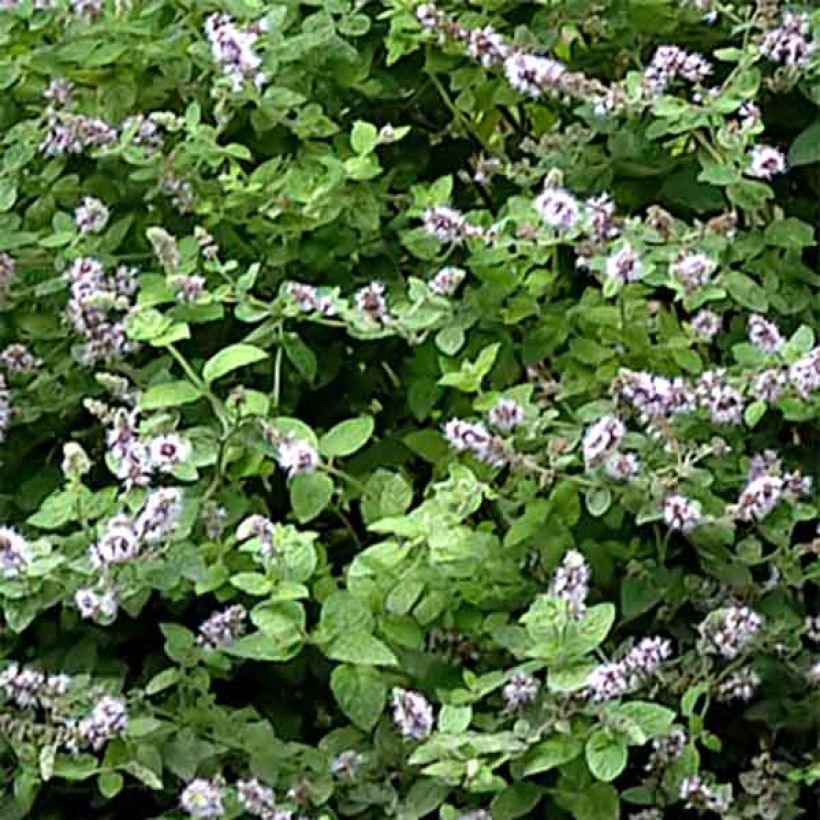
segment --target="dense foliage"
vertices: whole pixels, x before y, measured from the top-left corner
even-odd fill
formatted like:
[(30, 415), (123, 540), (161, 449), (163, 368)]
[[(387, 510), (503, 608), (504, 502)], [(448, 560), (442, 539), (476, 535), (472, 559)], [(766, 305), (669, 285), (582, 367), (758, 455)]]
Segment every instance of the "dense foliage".
[(820, 715), (818, 469), (820, 276), (815, 235), (820, 222), (820, 10), (768, 0), (443, 0), (441, 6), (402, 0), (0, 0), (0, 611), (1, 818), (510, 818), (791, 818), (815, 810)]

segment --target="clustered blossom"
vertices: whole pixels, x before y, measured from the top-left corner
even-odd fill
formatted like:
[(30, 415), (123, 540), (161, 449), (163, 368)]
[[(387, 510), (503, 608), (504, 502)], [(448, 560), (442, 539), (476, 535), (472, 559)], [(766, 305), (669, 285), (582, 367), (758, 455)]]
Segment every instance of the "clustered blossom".
[(95, 751), (101, 750), (108, 741), (123, 734), (127, 725), (128, 717), (125, 705), (121, 700), (110, 696), (103, 696), (96, 703), (88, 715), (77, 722), (74, 726), (73, 738), (69, 742), (69, 747), (78, 749), (84, 747), (89, 747)]
[(496, 403), (488, 412), (488, 420), (494, 427), (503, 432), (507, 433), (511, 432), (518, 427), (524, 422), (524, 410), (517, 402), (512, 399), (506, 398), (501, 398)]
[(162, 177), (160, 184), (160, 188), (163, 193), (170, 198), (171, 203), (174, 208), (182, 214), (186, 214), (191, 211), (195, 202), (195, 196), (192, 184), (188, 181), (179, 177), (173, 173), (169, 172)]
[(438, 271), (435, 275), (428, 283), (429, 290), (435, 295), (445, 297), (453, 295), (466, 277), (466, 271), (460, 268), (454, 267), (444, 267)]
[(621, 660), (600, 665), (592, 672), (586, 682), (586, 690), (590, 699), (596, 702), (609, 700), (635, 690), (656, 674), (663, 662), (671, 656), (672, 651), (670, 641), (659, 637), (641, 639)]
[(194, 818), (201, 818), (205, 820), (212, 818), (220, 818), (224, 813), (224, 796), (222, 787), (213, 781), (201, 778), (197, 778), (189, 783), (183, 791), (180, 797), (181, 808)]
[(320, 295), (317, 289), (311, 285), (295, 282), (291, 282), (286, 285), (285, 291), (289, 297), (300, 310), (306, 313), (316, 312), (322, 315), (331, 315), (334, 311), (332, 301), (329, 297)]
[(755, 375), (752, 380), (751, 385), (753, 393), (758, 399), (769, 402), (775, 402), (781, 397), (788, 387), (789, 381), (787, 373), (779, 369), (767, 369)]
[(26, 539), (11, 527), (0, 526), (0, 570), (5, 578), (16, 578), (20, 573), (31, 561), (31, 554), (29, 545)]
[(672, 494), (665, 498), (663, 506), (663, 515), (665, 524), (673, 531), (688, 532), (698, 526), (703, 521), (703, 515), (700, 503), (679, 494)]
[(510, 712), (516, 711), (525, 704), (534, 700), (540, 688), (540, 682), (528, 673), (518, 670), (510, 678), (503, 688), (502, 693), (506, 710)]
[(572, 229), (577, 223), (580, 217), (580, 207), (578, 202), (572, 194), (564, 189), (552, 187), (545, 187), (543, 191), (535, 201), (535, 206), (542, 220), (553, 229), (566, 231)]
[(727, 786), (719, 786), (711, 785), (698, 774), (684, 777), (679, 786), (679, 795), (681, 800), (685, 801), (685, 807), (701, 812), (706, 811), (720, 814), (728, 809), (731, 803), (731, 788)]
[(707, 78), (712, 71), (712, 66), (705, 58), (698, 54), (688, 52), (676, 46), (665, 45), (657, 48), (644, 74), (644, 81), (647, 87), (656, 94), (660, 94), (679, 77), (684, 79), (693, 84), (700, 84)]
[(739, 700), (747, 702), (752, 699), (757, 688), (761, 682), (759, 675), (749, 667), (744, 667), (729, 675), (718, 687), (717, 694), (718, 700), (725, 701)]
[(12, 413), (11, 398), (11, 394), (9, 390), (4, 376), (0, 372), (0, 443), (4, 442), (6, 438), (8, 429), (10, 425)]
[(483, 237), (483, 231), (480, 227), (471, 225), (462, 213), (447, 206), (435, 206), (426, 210), (422, 216), (423, 227), (430, 235), (442, 242), (458, 244), (467, 239)]
[(360, 753), (352, 749), (348, 749), (341, 752), (332, 759), (330, 767), (331, 773), (335, 776), (344, 779), (351, 779), (355, 777), (358, 770), (364, 761), (364, 756)]
[(149, 464), (151, 469), (163, 473), (172, 473), (178, 466), (187, 461), (191, 453), (191, 448), (188, 442), (175, 433), (158, 435), (147, 442)]
[(796, 361), (789, 367), (788, 378), (790, 383), (799, 396), (804, 399), (808, 399), (811, 393), (820, 390), (820, 347), (816, 347)]
[(587, 199), (585, 203), (585, 210), (587, 222), (587, 232), (595, 243), (601, 243), (614, 238), (618, 235), (619, 231), (614, 222), (615, 218), (615, 205), (611, 196), (606, 193)]
[(10, 373), (22, 373), (34, 371), (42, 365), (42, 360), (36, 357), (30, 352), (26, 346), (20, 343), (14, 343), (9, 345), (0, 352), (0, 368), (4, 369)]
[(571, 549), (566, 552), (561, 564), (557, 569), (550, 584), (549, 592), (550, 596), (566, 601), (568, 616), (573, 619), (580, 619), (586, 611), (586, 599), (589, 591), (590, 569), (583, 555), (577, 550)]
[(643, 272), (643, 267), (637, 252), (626, 242), (621, 248), (609, 256), (606, 261), (606, 276), (608, 280), (624, 284), (635, 282), (641, 279)]
[(9, 287), (15, 277), (16, 269), (16, 260), (7, 253), (0, 252), (0, 295)]
[(670, 266), (670, 271), (675, 279), (682, 284), (687, 291), (692, 292), (704, 286), (708, 281), (715, 267), (714, 261), (704, 253), (697, 252), (684, 254), (674, 261)]
[(505, 442), (499, 436), (493, 436), (481, 422), (470, 422), (457, 419), (452, 419), (444, 425), (444, 435), (451, 447), (458, 452), (469, 452), (479, 460), (491, 466), (498, 467), (505, 465), (509, 460), (509, 453)]
[(720, 316), (712, 311), (706, 309), (702, 309), (693, 316), (691, 322), (691, 326), (694, 333), (704, 341), (711, 341), (720, 331), (722, 327), (722, 320)]
[(76, 208), (74, 216), (76, 227), (81, 234), (99, 233), (106, 225), (109, 218), (109, 211), (103, 202), (94, 197), (86, 196), (83, 200), (81, 204)]
[(206, 285), (206, 280), (203, 276), (194, 274), (182, 274), (171, 277), (171, 285), (175, 292), (177, 301), (184, 304), (191, 304), (197, 302), (201, 297), (204, 292)]
[(243, 28), (239, 27), (229, 15), (213, 14), (206, 19), (205, 31), (211, 46), (212, 58), (229, 81), (234, 91), (239, 91), (245, 82), (251, 82), (257, 89), (261, 89), (267, 81), (266, 75), (260, 71), (261, 57), (253, 50), (260, 34), (264, 29), (263, 24), (255, 23)]
[(742, 491), (737, 502), (731, 510), (735, 518), (742, 521), (761, 521), (773, 511), (783, 498), (785, 487), (785, 481), (780, 476), (764, 475), (750, 481)]
[(763, 624), (762, 617), (749, 607), (743, 606), (732, 606), (716, 610), (709, 614), (699, 627), (702, 640), (702, 650), (708, 654), (718, 654), (730, 660), (738, 656), (743, 649), (753, 640)]
[(127, 117), (122, 124), (123, 133), (133, 131), (133, 143), (151, 152), (159, 151), (163, 144), (163, 137), (160, 126), (154, 117), (159, 115), (144, 116), (146, 115), (139, 113)]
[(320, 461), (316, 449), (307, 442), (296, 438), (287, 438), (278, 443), (277, 454), (277, 460), (281, 469), (285, 472), (288, 478), (292, 478), (300, 474), (313, 472)]
[(103, 623), (107, 623), (115, 619), (118, 609), (118, 602), (116, 596), (112, 590), (105, 588), (99, 591), (89, 588), (82, 588), (75, 591), (74, 602), (82, 619)]
[(738, 424), (742, 423), (744, 405), (742, 396), (738, 390), (727, 383), (723, 374), (716, 371), (706, 371), (700, 375), (695, 384), (695, 396), (700, 406), (709, 412), (712, 421), (716, 424)]
[(430, 735), (433, 727), (433, 708), (424, 696), (416, 692), (397, 687), (393, 689), (391, 702), (393, 720), (400, 733), (405, 739), (424, 740)]
[(666, 735), (652, 740), (652, 752), (645, 766), (645, 770), (650, 773), (660, 773), (671, 763), (678, 759), (683, 752), (687, 741), (686, 733), (681, 728), (674, 728)]
[(63, 156), (69, 154), (80, 154), (90, 149), (112, 147), (117, 141), (118, 137), (116, 129), (102, 119), (61, 111), (51, 110), (48, 121), (48, 132), (38, 148), (46, 156)]
[(64, 674), (47, 674), (35, 669), (20, 666), (16, 663), (12, 663), (0, 673), (0, 690), (6, 698), (20, 708), (39, 708), (45, 710), (49, 710), (55, 705), (55, 701), (67, 693), (72, 682), (70, 677)]
[(786, 160), (784, 155), (779, 149), (766, 145), (757, 145), (753, 147), (749, 166), (746, 172), (751, 176), (763, 179), (770, 179), (786, 170)]
[(607, 476), (613, 480), (618, 481), (627, 481), (635, 477), (638, 473), (640, 469), (640, 461), (636, 455), (632, 453), (625, 453), (617, 452), (609, 455), (604, 463), (604, 470)]
[(132, 307), (132, 298), (137, 288), (136, 269), (121, 266), (111, 275), (107, 276), (100, 261), (90, 257), (79, 257), (71, 265), (65, 274), (69, 285), (69, 299), (67, 307), (67, 316), (75, 332), (84, 338), (82, 357), (87, 364), (121, 357), (130, 350), (131, 346), (126, 337), (123, 318)]
[(197, 642), (202, 648), (210, 650), (223, 649), (235, 642), (244, 632), (246, 626), (247, 610), (240, 604), (229, 606), (221, 611), (215, 612), (200, 625)]
[(780, 26), (771, 29), (764, 34), (760, 42), (760, 52), (770, 60), (793, 68), (805, 66), (816, 49), (816, 44), (809, 39), (810, 31), (810, 23), (808, 15), (804, 13), (785, 12)]
[(52, 79), (43, 91), (43, 97), (55, 107), (65, 107), (71, 101), (75, 87), (73, 83), (63, 78), (56, 77)]
[(566, 71), (566, 67), (559, 61), (546, 57), (515, 51), (504, 60), (504, 72), (507, 80), (511, 87), (523, 95), (536, 98), (549, 91), (560, 92), (562, 78)]
[(774, 353), (780, 350), (784, 343), (784, 340), (779, 330), (775, 324), (758, 315), (752, 315), (748, 321), (748, 337), (751, 344), (763, 353)]
[(385, 287), (382, 282), (374, 281), (367, 285), (357, 290), (354, 296), (354, 301), (357, 309), (374, 323), (381, 324), (385, 322), (387, 317), (387, 302), (385, 296)]
[(587, 467), (592, 467), (600, 463), (621, 444), (626, 432), (625, 426), (621, 420), (613, 416), (604, 416), (587, 428), (584, 434), (582, 444), (582, 450), (584, 461)]
[(275, 528), (272, 522), (267, 518), (259, 514), (254, 514), (244, 519), (237, 529), (236, 536), (239, 541), (244, 541), (252, 537), (259, 539), (261, 546), (260, 552), (263, 558), (269, 558), (275, 553), (273, 541), (275, 533)]
[(634, 371), (623, 369), (613, 382), (611, 390), (616, 399), (630, 405), (636, 412), (643, 423), (653, 423), (663, 420), (669, 420), (678, 415), (693, 412), (697, 407), (694, 390), (680, 378), (670, 378), (640, 371)]
[(267, 819), (272, 817), (275, 810), (275, 795), (274, 790), (255, 779), (241, 780), (236, 783), (237, 796), (240, 804), (245, 811), (253, 816)]

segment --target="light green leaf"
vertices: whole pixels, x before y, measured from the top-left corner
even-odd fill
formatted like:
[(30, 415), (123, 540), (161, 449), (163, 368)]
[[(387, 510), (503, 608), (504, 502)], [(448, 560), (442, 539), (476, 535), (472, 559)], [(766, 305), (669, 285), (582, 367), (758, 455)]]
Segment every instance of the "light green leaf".
[(291, 505), (295, 516), (300, 523), (305, 523), (317, 517), (327, 506), (332, 498), (334, 487), (332, 479), (324, 473), (314, 472), (298, 474), (290, 483), (289, 488)]
[(202, 374), (206, 382), (210, 383), (236, 369), (258, 362), (267, 358), (268, 354), (259, 348), (252, 345), (239, 343), (226, 347), (210, 358), (204, 366)]
[(319, 449), (326, 457), (341, 457), (350, 455), (360, 449), (365, 444), (372, 434), (374, 429), (374, 420), (369, 415), (341, 421), (319, 439)]
[(202, 395), (200, 391), (189, 382), (185, 381), (175, 381), (151, 386), (140, 396), (139, 403), (142, 410), (147, 411), (170, 407), (175, 407), (197, 401)]
[(628, 758), (628, 749), (623, 739), (613, 736), (605, 730), (599, 728), (591, 734), (585, 746), (585, 757), (591, 773), (600, 781), (609, 782), (615, 779), (625, 769)]
[(387, 687), (380, 673), (371, 667), (355, 666), (343, 664), (335, 668), (331, 676), (331, 689), (336, 700), (344, 714), (357, 726), (365, 731), (370, 731), (378, 721), (386, 703)]

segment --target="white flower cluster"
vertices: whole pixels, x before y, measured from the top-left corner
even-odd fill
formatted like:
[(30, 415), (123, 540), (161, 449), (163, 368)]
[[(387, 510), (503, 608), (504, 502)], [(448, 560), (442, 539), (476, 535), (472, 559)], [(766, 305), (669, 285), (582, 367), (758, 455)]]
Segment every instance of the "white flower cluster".
[(13, 578), (18, 576), (21, 572), (31, 561), (31, 552), (27, 540), (14, 529), (7, 526), (0, 526), (0, 570), (5, 578)]
[(508, 463), (510, 455), (507, 445), (501, 437), (492, 435), (482, 422), (469, 422), (454, 418), (447, 422), (443, 429), (444, 435), (451, 447), (458, 452), (468, 452), (479, 460), (493, 467), (501, 467)]
[(709, 614), (699, 627), (702, 651), (708, 654), (718, 654), (730, 660), (738, 656), (754, 639), (763, 624), (763, 618), (747, 606), (732, 606), (719, 609)]
[(637, 689), (656, 674), (663, 662), (671, 656), (672, 649), (669, 641), (660, 637), (642, 638), (620, 661), (600, 664), (590, 675), (586, 682), (586, 694), (594, 703), (610, 700)]
[(206, 619), (199, 627), (197, 639), (197, 644), (207, 650), (224, 649), (234, 643), (242, 634), (246, 627), (247, 611), (240, 603), (228, 607), (223, 610), (215, 612)]
[(809, 17), (806, 13), (785, 12), (780, 26), (771, 29), (766, 32), (760, 42), (760, 52), (770, 60), (792, 68), (802, 67), (808, 64), (809, 60), (817, 49), (817, 44), (809, 39), (810, 31), (810, 22)]
[(74, 216), (76, 227), (81, 234), (86, 234), (97, 233), (103, 230), (107, 223), (109, 218), (109, 211), (103, 202), (94, 197), (87, 196), (83, 199), (81, 204), (76, 208)]
[(540, 682), (530, 674), (517, 669), (510, 678), (503, 688), (502, 693), (506, 709), (509, 713), (518, 710), (525, 704), (534, 700), (540, 688)]
[(705, 58), (698, 54), (687, 52), (677, 46), (665, 45), (657, 48), (644, 74), (644, 83), (653, 93), (660, 94), (679, 77), (693, 84), (700, 84), (712, 73), (712, 66)]
[(230, 16), (221, 14), (212, 14), (205, 21), (205, 32), (211, 46), (212, 58), (229, 81), (234, 91), (239, 91), (246, 82), (252, 83), (257, 89), (261, 89), (267, 81), (266, 75), (260, 71), (261, 59), (254, 49), (260, 34), (264, 29), (264, 24), (254, 23), (243, 28), (238, 26)]
[(393, 689), (391, 701), (393, 720), (400, 733), (405, 739), (424, 740), (430, 735), (433, 727), (433, 708), (424, 696), (417, 692), (397, 687)]
[(549, 596), (566, 601), (569, 617), (576, 620), (581, 618), (586, 610), (586, 599), (589, 591), (590, 569), (583, 555), (578, 550), (570, 549), (565, 554), (561, 564), (557, 569), (550, 584)]

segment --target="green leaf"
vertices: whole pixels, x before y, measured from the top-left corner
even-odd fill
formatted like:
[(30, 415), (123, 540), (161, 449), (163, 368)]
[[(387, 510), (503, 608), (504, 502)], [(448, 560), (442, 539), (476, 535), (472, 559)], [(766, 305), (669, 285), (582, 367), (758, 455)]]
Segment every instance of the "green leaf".
[(268, 594), (273, 587), (273, 581), (261, 573), (255, 572), (243, 572), (232, 575), (230, 581), (231, 585), (251, 595), (259, 596)]
[(519, 817), (532, 816), (533, 811), (540, 801), (544, 793), (542, 788), (532, 783), (516, 783), (509, 786), (502, 792), (494, 798), (491, 804), (491, 813), (493, 820), (514, 820)]
[(341, 635), (332, 642), (326, 654), (330, 659), (356, 664), (397, 666), (398, 662), (395, 656), (388, 646), (372, 635), (364, 632)]
[(155, 694), (168, 688), (178, 682), (181, 678), (181, 671), (176, 667), (171, 667), (156, 674), (148, 683), (146, 687), (146, 694), (151, 695)]
[(561, 647), (562, 652), (570, 656), (581, 656), (590, 652), (599, 646), (607, 636), (614, 622), (616, 613), (615, 607), (610, 603), (602, 603), (587, 609), (580, 621), (571, 621), (567, 624), (563, 643)]
[(358, 727), (368, 732), (373, 729), (385, 707), (387, 692), (387, 687), (380, 673), (371, 667), (356, 666), (344, 664), (335, 668), (331, 675), (331, 689), (336, 700), (344, 714)]
[(585, 746), (585, 757), (591, 773), (599, 780), (605, 782), (610, 782), (623, 772), (627, 764), (628, 756), (627, 746), (623, 739), (613, 736), (606, 730), (598, 729), (591, 734)]
[(466, 731), (472, 719), (472, 708), (469, 706), (458, 706), (450, 704), (445, 704), (441, 709), (438, 716), (438, 731), (451, 734), (460, 734)]
[(579, 756), (583, 749), (583, 744), (576, 738), (565, 736), (554, 736), (539, 743), (527, 752), (520, 764), (521, 776), (528, 776), (547, 771), (570, 761)]
[(268, 354), (259, 348), (252, 345), (239, 343), (224, 348), (208, 360), (203, 368), (202, 375), (206, 382), (210, 383), (239, 368), (258, 362), (267, 358)]
[(225, 654), (242, 658), (263, 661), (286, 661), (298, 654), (301, 647), (301, 643), (298, 633), (294, 630), (291, 640), (284, 641), (279, 640), (270, 634), (260, 631), (242, 637), (224, 649)]
[(795, 138), (789, 149), (787, 158), (790, 166), (809, 165), (820, 162), (820, 118), (818, 118)]
[(739, 304), (751, 310), (764, 313), (768, 307), (768, 300), (764, 289), (747, 275), (736, 271), (729, 271), (721, 276), (721, 282), (731, 297)]
[(300, 523), (305, 523), (314, 519), (326, 508), (332, 498), (334, 487), (332, 479), (324, 473), (314, 472), (298, 474), (289, 484), (290, 501), (295, 516)]
[(111, 799), (120, 793), (124, 785), (124, 778), (119, 772), (112, 771), (101, 773), (97, 779), (97, 786), (101, 795), (107, 799)]
[(372, 153), (378, 142), (378, 131), (375, 125), (359, 120), (354, 123), (351, 134), (351, 146), (355, 152), (361, 155)]
[(490, 371), (495, 361), (501, 346), (499, 343), (494, 343), (482, 349), (474, 363), (464, 359), (458, 371), (445, 373), (437, 382), (442, 385), (453, 387), (464, 392), (477, 392), (480, 388), (481, 382)]
[(175, 381), (151, 386), (140, 395), (139, 403), (142, 410), (147, 411), (179, 406), (197, 401), (203, 394), (188, 381)]
[(319, 439), (319, 448), (322, 454), (328, 457), (342, 457), (351, 455), (364, 446), (373, 433), (374, 427), (374, 420), (369, 415), (341, 421)]
[(611, 710), (612, 715), (626, 717), (635, 723), (649, 739), (665, 734), (671, 726), (675, 718), (675, 712), (661, 705), (645, 701), (631, 701), (620, 704)]

